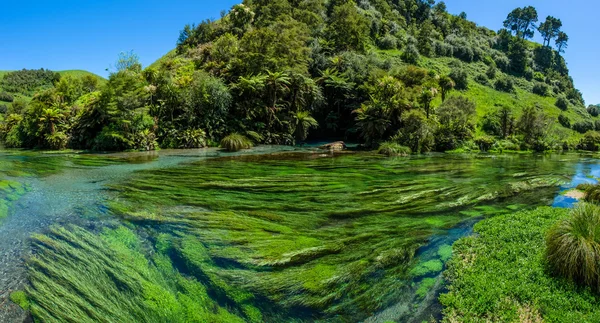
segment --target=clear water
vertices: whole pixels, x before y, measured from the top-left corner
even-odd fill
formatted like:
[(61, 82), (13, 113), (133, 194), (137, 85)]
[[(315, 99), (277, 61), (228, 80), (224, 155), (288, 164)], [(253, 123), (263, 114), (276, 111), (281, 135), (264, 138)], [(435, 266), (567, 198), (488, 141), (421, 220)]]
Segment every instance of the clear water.
[[(5, 152), (0, 154), (0, 173), (7, 179), (23, 183), (29, 189), (15, 201), (11, 201), (8, 216), (0, 221), (0, 321), (7, 322), (22, 320), (24, 313), (5, 300), (11, 291), (21, 289), (26, 285), (27, 272), (24, 264), (31, 251), (29, 238), (32, 234), (44, 233), (52, 226), (73, 223), (91, 227), (102, 227), (123, 221), (109, 210), (112, 200), (126, 201), (130, 207), (156, 209), (167, 214), (175, 212), (179, 215), (207, 210), (245, 213), (244, 207), (266, 205), (273, 214), (294, 219), (277, 220), (296, 236), (329, 245), (337, 242), (340, 235), (354, 236), (363, 233), (374, 233), (365, 243), (313, 260), (309, 264), (299, 263), (281, 270), (279, 280), (294, 278), (294, 273), (306, 273), (314, 263), (326, 266), (335, 274), (354, 267), (360, 260), (351, 256), (358, 255), (369, 261), (386, 256), (386, 252), (401, 245), (413, 251), (414, 258), (407, 263), (395, 263), (385, 269), (356, 275), (357, 279), (373, 287), (331, 284), (314, 286), (315, 292), (304, 299), (311, 305), (299, 309), (295, 302), (287, 303), (265, 292), (265, 282), (274, 282), (267, 267), (264, 277), (239, 286), (223, 277), (219, 278), (234, 286), (261, 295), (260, 301), (273, 305), (270, 311), (258, 304), (268, 321), (313, 320), (383, 322), (417, 322), (439, 317), (440, 309), (436, 299), (443, 286), (439, 269), (418, 274), (406, 274), (424, 263), (444, 261), (441, 250), (463, 236), (471, 234), (473, 224), (485, 217), (543, 205), (570, 207), (574, 202), (559, 194), (584, 182), (594, 182), (600, 175), (600, 165), (592, 158), (576, 155), (530, 156), (512, 155), (490, 156), (463, 156), (439, 155), (394, 159), (383, 158), (364, 153), (333, 155), (320, 152), (310, 152), (312, 148), (262, 147), (240, 154), (226, 154), (213, 149), (146, 153), (128, 153), (98, 156), (54, 155), (35, 153)], [(247, 233), (228, 231), (225, 226), (214, 229), (198, 224), (202, 234), (197, 236), (221, 262), (214, 266), (231, 269), (232, 262), (242, 264), (250, 260), (238, 254), (232, 239), (251, 239), (241, 250), (253, 255), (252, 261), (271, 261), (282, 256), (276, 252), (268, 253), (269, 237), (258, 236), (251, 226)], [(345, 287), (336, 304), (340, 310), (333, 312), (317, 305), (320, 293), (333, 293)], [(244, 267), (232, 270), (238, 277), (255, 277), (257, 268)], [(176, 196), (197, 185), (204, 185), (193, 199)], [(162, 233), (171, 231), (168, 225), (153, 225), (146, 228)], [(300, 197), (307, 208), (313, 208), (315, 212), (297, 209)], [(377, 296), (378, 302), (364, 301), (363, 294)], [(343, 304), (362, 304), (351, 311)], [(278, 244), (292, 239), (280, 234)], [(290, 289), (281, 293), (302, 293), (306, 291)], [(159, 183), (164, 189), (144, 188)], [(300, 216), (314, 219), (308, 222), (298, 220)], [(270, 154), (290, 151), (294, 154)], [(281, 252), (295, 251), (293, 246)], [(145, 224), (141, 222), (135, 225), (144, 228)]]

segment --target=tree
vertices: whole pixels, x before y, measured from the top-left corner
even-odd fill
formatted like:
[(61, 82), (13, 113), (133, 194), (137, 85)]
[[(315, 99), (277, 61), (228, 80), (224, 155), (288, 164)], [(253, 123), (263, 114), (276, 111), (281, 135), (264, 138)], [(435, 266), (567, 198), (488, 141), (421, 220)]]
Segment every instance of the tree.
[(293, 114), (294, 126), (294, 134), (297, 140), (302, 142), (307, 138), (310, 128), (317, 128), (319, 124), (310, 114), (308, 111), (298, 111)]
[(445, 102), (447, 95), (451, 90), (455, 88), (456, 85), (454, 81), (448, 76), (443, 76), (439, 78), (438, 83), (440, 87), (441, 91), (442, 98), (442, 102)]
[(557, 51), (560, 53), (564, 53), (565, 49), (569, 46), (568, 45), (569, 38), (567, 34), (563, 32), (559, 32), (556, 41)]
[(531, 6), (526, 7), (514, 9), (507, 17), (507, 18), (504, 22), (504, 27), (514, 32), (517, 37), (524, 39), (531, 38), (534, 36), (534, 32), (535, 24), (538, 20), (538, 14), (536, 9)]
[(364, 104), (359, 109), (355, 110), (357, 125), (361, 132), (361, 136), (365, 139), (367, 145), (373, 145), (381, 141), (390, 124), (386, 107), (384, 103), (376, 99)]
[(559, 33), (562, 26), (562, 22), (561, 20), (551, 16), (548, 16), (544, 22), (539, 25), (538, 30), (543, 38), (543, 46), (550, 47), (551, 40), (557, 37)]
[(438, 92), (437, 88), (431, 87), (433, 88), (427, 88), (423, 89), (420, 96), (419, 95), (419, 100), (426, 112), (426, 116), (428, 120), (430, 116), (431, 101), (434, 99)]
[(361, 52), (365, 50), (369, 32), (369, 27), (367, 19), (359, 13), (354, 1), (344, 1), (344, 3), (334, 7), (330, 20), (330, 24), (327, 30), (327, 34), (329, 39), (333, 44), (337, 51), (353, 50)]
[(130, 70), (141, 71), (142, 67), (141, 62), (140, 64), (139, 56), (132, 51), (126, 52), (121, 52), (115, 65), (117, 72), (121, 72), (123, 71)]
[(531, 106), (525, 109), (524, 109), (523, 113), (518, 122), (518, 128), (522, 135), (525, 143), (531, 146), (534, 146), (544, 140), (547, 131), (549, 121), (547, 117), (541, 112), (539, 108), (534, 106)]
[(42, 114), (39, 120), (41, 122), (40, 129), (49, 129), (51, 135), (54, 135), (56, 132), (56, 125), (64, 116), (61, 111), (58, 107), (49, 108), (43, 109)]

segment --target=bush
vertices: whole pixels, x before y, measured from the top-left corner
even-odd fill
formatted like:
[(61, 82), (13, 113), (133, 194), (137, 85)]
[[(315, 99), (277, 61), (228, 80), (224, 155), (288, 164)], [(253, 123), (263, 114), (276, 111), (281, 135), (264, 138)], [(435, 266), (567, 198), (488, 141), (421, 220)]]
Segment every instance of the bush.
[(568, 99), (562, 96), (558, 98), (555, 104), (556, 106), (557, 107), (563, 111), (564, 111), (568, 110), (569, 104), (569, 103)]
[(417, 64), (420, 58), (420, 54), (416, 46), (415, 46), (411, 44), (407, 46), (403, 53), (401, 57), (403, 61), (409, 64)]
[(490, 84), (489, 80), (486, 75), (482, 74), (478, 74), (475, 78), (475, 81), (480, 84), (487, 86), (491, 85)]
[(594, 117), (598, 117), (600, 114), (600, 107), (599, 107), (595, 105), (589, 105), (587, 109), (588, 113)]
[(394, 156), (407, 156), (411, 154), (411, 149), (394, 142), (383, 142), (379, 147), (377, 153), (380, 154), (385, 155), (389, 157)]
[(497, 68), (494, 66), (489, 66), (489, 67), (486, 72), (486, 76), (491, 80), (495, 79), (497, 74)]
[(482, 152), (486, 152), (490, 150), (493, 146), (495, 142), (494, 138), (490, 136), (480, 136), (475, 139), (475, 143), (479, 148)]
[(582, 134), (595, 130), (595, 124), (590, 120), (583, 120), (572, 125), (572, 129)]
[(434, 41), (433, 44), (433, 49), (436, 56), (441, 57), (452, 57), (454, 54), (453, 46), (449, 44), (442, 42), (438, 41)]
[(461, 68), (454, 68), (449, 75), (450, 78), (454, 81), (456, 86), (454, 87), (458, 90), (467, 90), (468, 88), (468, 75), (465, 69)]
[(238, 133), (233, 133), (222, 139), (220, 145), (222, 148), (230, 152), (235, 152), (239, 151), (243, 149), (249, 149), (253, 147), (253, 142), (246, 137)]
[(4, 91), (2, 92), (0, 92), (0, 101), (12, 103), (14, 101), (14, 97), (10, 94)]
[(541, 72), (535, 72), (534, 75), (534, 80), (538, 81), (539, 82), (545, 82), (546, 78)]
[(507, 56), (503, 55), (496, 55), (498, 56), (494, 57), (494, 61), (497, 67), (501, 70), (505, 72), (506, 72), (509, 70), (510, 64), (510, 60)]
[(528, 81), (532, 81), (534, 78), (534, 72), (530, 67), (526, 68), (523, 75)]
[(6, 114), (6, 113), (8, 110), (8, 106), (4, 104), (0, 105), (0, 114)]
[(549, 91), (550, 89), (548, 85), (544, 83), (536, 83), (533, 87), (532, 92), (535, 94), (542, 96), (547, 96), (549, 95)]
[(510, 93), (512, 93), (515, 91), (514, 87), (514, 83), (512, 79), (508, 77), (503, 77), (505, 78), (498, 79), (495, 83), (495, 89), (499, 91)]
[(600, 201), (600, 185), (588, 184), (580, 184), (577, 188), (577, 189), (585, 192), (584, 200), (587, 202), (592, 203), (598, 204)]
[(558, 116), (558, 121), (563, 127), (571, 129), (571, 122), (569, 118), (563, 114), (562, 114)]
[(559, 222), (551, 228), (546, 239), (548, 265), (555, 274), (572, 281), (580, 285), (589, 287), (595, 291), (600, 291), (600, 207), (596, 205), (588, 203), (580, 203), (571, 213), (570, 217)]
[(600, 146), (600, 133), (596, 131), (588, 131), (581, 140), (579, 145), (578, 148), (582, 150), (591, 151), (598, 151)]
[(384, 50), (388, 50), (395, 49), (398, 47), (398, 40), (395, 36), (388, 34), (384, 35), (386, 36), (380, 38), (377, 43), (379, 48)]

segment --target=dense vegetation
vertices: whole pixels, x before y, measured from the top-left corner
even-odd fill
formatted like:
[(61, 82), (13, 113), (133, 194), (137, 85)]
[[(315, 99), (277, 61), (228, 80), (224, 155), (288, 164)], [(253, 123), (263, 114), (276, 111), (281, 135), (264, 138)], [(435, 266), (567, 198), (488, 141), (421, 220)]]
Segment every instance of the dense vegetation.
[[(581, 134), (600, 128), (594, 121), (595, 108), (585, 109), (581, 93), (575, 88), (561, 53), (567, 48), (568, 36), (561, 31), (562, 21), (551, 16), (537, 26), (537, 11), (531, 7), (517, 9), (508, 15), (504, 29), (495, 32), (468, 21), (466, 14), (450, 15), (443, 2), (415, 0), (394, 1), (382, 0), (301, 0), (246, 0), (215, 21), (209, 20), (183, 28), (174, 51), (143, 71), (134, 53), (122, 53), (107, 84), (98, 88), (87, 86), (85, 81), (71, 78), (52, 79), (54, 87), (38, 93), (29, 104), (13, 103), (8, 107), (0, 132), (0, 138), (10, 147), (69, 148), (103, 150), (150, 150), (158, 148), (187, 148), (216, 145), (226, 136), (236, 133), (257, 143), (276, 144), (294, 144), (313, 138), (342, 138), (363, 143), (373, 149), (386, 140), (417, 152), (455, 150), (550, 150), (585, 148), (589, 145), (579, 145)], [(47, 76), (18, 78), (8, 74), (3, 81), (29, 90), (45, 80)], [(544, 44), (529, 42), (536, 29), (543, 36)], [(26, 75), (50, 74), (46, 70)]]
[[(552, 250), (556, 248), (557, 243), (550, 243), (548, 250), (552, 256), (547, 257), (546, 240), (548, 232), (552, 232), (547, 239), (553, 239), (557, 229), (550, 229), (559, 221), (565, 224), (573, 221), (569, 215), (570, 211), (565, 209), (540, 208), (536, 210), (501, 216), (486, 220), (476, 225), (475, 230), (479, 235), (462, 239), (454, 245), (455, 257), (451, 260), (446, 274), (451, 283), (448, 293), (440, 298), (445, 307), (445, 322), (598, 322), (600, 318), (600, 299), (595, 292), (597, 284), (589, 288), (581, 287), (567, 279), (562, 279), (551, 271), (553, 261)], [(570, 261), (558, 268), (558, 272), (569, 270), (573, 278), (579, 278), (583, 263), (573, 268), (572, 257)], [(566, 241), (567, 249), (583, 251), (589, 255), (598, 252), (591, 245), (574, 248), (572, 242), (583, 243), (585, 239), (575, 239), (570, 242)], [(570, 258), (558, 255), (563, 262)], [(585, 211), (577, 210), (575, 217)], [(598, 217), (597, 209), (592, 216)], [(558, 239), (569, 239), (564, 237)]]

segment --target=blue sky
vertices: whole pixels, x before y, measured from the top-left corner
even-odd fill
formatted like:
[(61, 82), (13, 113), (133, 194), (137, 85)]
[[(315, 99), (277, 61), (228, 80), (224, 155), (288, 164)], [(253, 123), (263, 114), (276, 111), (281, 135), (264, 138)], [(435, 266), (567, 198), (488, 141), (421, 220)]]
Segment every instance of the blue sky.
[[(55, 70), (74, 69), (85, 69), (106, 76), (106, 70), (115, 60), (119, 52), (133, 50), (139, 55), (144, 65), (148, 65), (173, 48), (179, 32), (186, 23), (198, 22), (206, 18), (219, 18), (221, 10), (228, 9), (239, 0), (131, 0), (127, 1), (111, 0), (96, 1), (76, 0), (29, 0), (3, 3), (0, 25), (0, 70), (11, 70), (25, 68), (47, 68)], [(491, 29), (498, 30), (506, 16), (513, 8), (529, 5), (535, 6), (542, 20), (549, 14), (562, 19), (565, 31), (570, 35), (570, 43), (566, 55), (567, 61), (576, 85), (584, 94), (587, 103), (600, 103), (599, 83), (600, 63), (596, 58), (600, 47), (600, 39), (595, 35), (596, 27), (595, 18), (600, 6), (600, 2), (589, 0), (570, 0), (567, 5), (564, 0), (446, 0), (450, 13), (467, 12), (469, 19)]]

